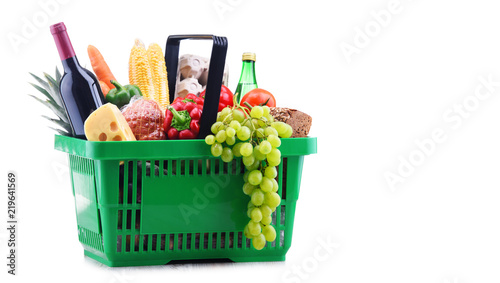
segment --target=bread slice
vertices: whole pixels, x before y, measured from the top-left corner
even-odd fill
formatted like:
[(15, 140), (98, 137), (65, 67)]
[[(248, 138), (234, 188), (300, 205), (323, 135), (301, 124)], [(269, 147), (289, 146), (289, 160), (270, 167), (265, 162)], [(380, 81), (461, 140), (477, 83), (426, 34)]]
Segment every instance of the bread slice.
[(292, 127), (293, 131), (292, 137), (307, 137), (312, 123), (312, 117), (305, 113), (298, 110), (284, 107), (270, 107), (270, 113), (276, 121), (281, 121), (288, 124)]

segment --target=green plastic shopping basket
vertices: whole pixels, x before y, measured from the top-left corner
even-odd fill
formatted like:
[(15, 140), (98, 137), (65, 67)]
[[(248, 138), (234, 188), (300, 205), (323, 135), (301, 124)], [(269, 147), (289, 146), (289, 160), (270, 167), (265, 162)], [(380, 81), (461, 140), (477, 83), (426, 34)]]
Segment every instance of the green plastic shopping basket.
[(316, 138), (283, 138), (280, 148), (282, 159), (278, 169), (279, 194), (282, 200), (273, 215), (272, 223), (277, 233), (276, 240), (268, 243), (262, 250), (256, 250), (242, 232), (248, 221), (245, 208), (250, 198), (242, 192), (244, 168), (241, 158), (228, 163), (212, 156), (203, 139), (189, 140), (95, 142), (65, 136), (55, 135), (55, 149), (68, 153), (71, 181), (75, 203), (79, 240), (83, 246), (85, 255), (109, 266), (159, 265), (179, 260), (227, 259), (235, 262), (256, 261), (282, 261), (291, 245), (296, 202), (299, 194), (304, 155), (316, 153)]

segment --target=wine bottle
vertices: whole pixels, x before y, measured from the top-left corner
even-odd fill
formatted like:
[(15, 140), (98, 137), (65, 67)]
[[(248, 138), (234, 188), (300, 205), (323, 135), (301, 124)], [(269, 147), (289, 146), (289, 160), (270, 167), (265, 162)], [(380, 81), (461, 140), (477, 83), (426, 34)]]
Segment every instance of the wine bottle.
[(237, 101), (240, 102), (242, 97), (248, 92), (253, 89), (258, 88), (255, 73), (255, 65), (256, 57), (255, 53), (251, 53), (245, 52), (247, 53), (243, 53), (242, 58), (243, 63), (242, 64), (242, 69), (241, 74), (235, 93)]
[(84, 123), (87, 118), (92, 112), (105, 103), (105, 100), (98, 81), (93, 73), (86, 69), (80, 66), (72, 45), (67, 33), (65, 23), (61, 22), (50, 26), (50, 30), (54, 38), (62, 63), (64, 69), (64, 73), (60, 82), (60, 91), (65, 108), (69, 118), (74, 137), (85, 139)]

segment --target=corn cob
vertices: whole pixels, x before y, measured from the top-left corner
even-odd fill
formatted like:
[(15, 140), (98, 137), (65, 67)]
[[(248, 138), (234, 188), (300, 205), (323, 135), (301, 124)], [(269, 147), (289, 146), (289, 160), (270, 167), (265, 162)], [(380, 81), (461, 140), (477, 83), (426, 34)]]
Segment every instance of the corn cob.
[(162, 110), (165, 110), (169, 103), (169, 94), (167, 78), (167, 73), (166, 69), (164, 56), (161, 48), (157, 43), (153, 43), (149, 45), (147, 50), (147, 54), (150, 66), (152, 73), (154, 88), (154, 99), (159, 105)]
[(140, 89), (144, 97), (150, 99), (154, 99), (154, 86), (151, 67), (150, 66), (146, 50), (144, 44), (138, 39), (136, 39), (134, 45), (131, 50), (129, 62), (129, 83), (132, 84), (137, 85)]

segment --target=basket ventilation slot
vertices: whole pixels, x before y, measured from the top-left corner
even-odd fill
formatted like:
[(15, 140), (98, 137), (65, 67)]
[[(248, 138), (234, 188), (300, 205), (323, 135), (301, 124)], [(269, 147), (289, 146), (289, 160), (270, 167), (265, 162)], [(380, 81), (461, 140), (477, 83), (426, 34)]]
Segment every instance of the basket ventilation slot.
[[(195, 251), (227, 249), (251, 249), (251, 240), (245, 237), (242, 231), (162, 234), (140, 234), (140, 209), (143, 178), (156, 178), (166, 176), (218, 175), (222, 174), (239, 175), (245, 173), (245, 167), (241, 159), (235, 159), (229, 163), (225, 163), (217, 159), (212, 158), (208, 159), (194, 159), (178, 160), (174, 159), (142, 161), (126, 161), (120, 166), (119, 193), (118, 203), (124, 208), (117, 210), (117, 227), (118, 231), (116, 251), (120, 253), (124, 252), (131, 253), (154, 252)], [(272, 224), (276, 228), (277, 236), (275, 241), (268, 243), (266, 248), (279, 248), (284, 246), (285, 205), (280, 205), (272, 215)], [(283, 158), (282, 163), (278, 167), (278, 175), (276, 179), (280, 185), (283, 200), (286, 196), (287, 159)], [(98, 239), (95, 244), (98, 245)]]
[[(117, 235), (117, 252), (161, 252), (184, 251), (195, 251), (229, 249), (247, 249), (251, 248), (251, 240), (245, 237), (242, 232), (194, 233), (167, 234), (125, 235)], [(284, 230), (278, 230), (276, 241), (269, 243), (267, 247), (283, 247), (284, 239)]]

